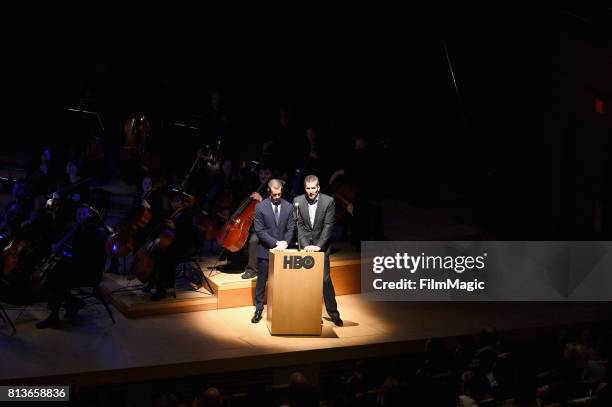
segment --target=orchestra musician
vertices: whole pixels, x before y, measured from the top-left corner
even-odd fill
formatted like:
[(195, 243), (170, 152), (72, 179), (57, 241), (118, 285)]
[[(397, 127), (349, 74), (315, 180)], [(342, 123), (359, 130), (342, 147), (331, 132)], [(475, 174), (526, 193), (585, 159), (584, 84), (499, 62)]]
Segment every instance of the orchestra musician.
[[(49, 292), (48, 301), (48, 306), (51, 312), (46, 319), (37, 323), (37, 328), (42, 329), (59, 326), (60, 322), (59, 314), (62, 303), (66, 304), (65, 319), (74, 318), (79, 310), (85, 305), (83, 301), (71, 295), (70, 291), (71, 287), (91, 286), (96, 285), (101, 278), (106, 256), (104, 247), (107, 234), (106, 229), (93, 219), (93, 210), (89, 207), (84, 205), (78, 207), (76, 211), (76, 224), (68, 233), (63, 240), (62, 247), (53, 246), (53, 251), (60, 254), (61, 258), (55, 267), (49, 271), (46, 280)], [(70, 244), (71, 249), (64, 246)]]
[(188, 209), (182, 210), (184, 202), (183, 193), (172, 191), (170, 199), (171, 210), (176, 214), (173, 220), (167, 219), (164, 221), (165, 225), (171, 232), (173, 236), (172, 242), (170, 246), (163, 250), (154, 250), (151, 255), (154, 260), (153, 278), (145, 288), (145, 292), (155, 287), (156, 291), (151, 297), (152, 300), (157, 301), (167, 298), (167, 288), (174, 286), (175, 273), (176, 267), (182, 259), (186, 258), (189, 252), (192, 248), (195, 240), (195, 233), (192, 221), (192, 212)]
[(12, 195), (10, 200), (0, 213), (0, 241), (5, 242), (9, 240), (17, 234), (22, 224), (26, 220), (27, 214), (27, 206), (26, 185), (23, 180), (17, 180), (14, 184), (12, 190)]
[[(139, 189), (134, 196), (133, 204), (127, 215), (116, 229), (129, 228), (137, 229), (132, 236), (133, 238), (132, 244), (134, 253), (145, 241), (147, 237), (153, 230), (164, 218), (167, 212), (164, 208), (168, 206), (168, 203), (159, 187), (163, 184), (163, 180), (154, 185), (154, 180), (152, 175), (145, 175), (142, 179)], [(117, 254), (119, 244), (125, 244), (128, 242), (123, 241), (114, 244), (110, 251), (110, 262), (109, 267), (105, 272), (112, 273), (119, 273), (119, 257)], [(124, 233), (125, 239), (131, 238)], [(146, 218), (148, 214), (151, 218)], [(138, 224), (143, 226), (138, 228)]]
[(89, 201), (89, 186), (86, 180), (81, 177), (81, 170), (82, 164), (76, 160), (69, 160), (66, 165), (65, 176), (64, 180), (61, 184), (59, 189), (52, 194), (52, 199), (48, 202), (48, 206), (53, 207), (57, 206), (57, 216), (56, 218), (57, 226), (66, 230), (68, 225), (73, 217), (76, 210), (82, 203)]
[[(242, 275), (241, 276), (242, 279), (250, 279), (257, 276), (258, 265), (257, 254), (259, 243), (259, 239), (253, 227), (251, 229), (248, 241), (248, 247), (247, 251), (248, 255), (248, 262)], [(267, 183), (272, 176), (272, 170), (266, 166), (263, 166), (258, 172), (258, 182), (261, 184)], [(267, 198), (268, 190), (267, 188), (261, 195), (258, 191), (252, 192), (251, 197), (259, 202), (261, 202)], [(251, 189), (257, 188), (253, 186)]]

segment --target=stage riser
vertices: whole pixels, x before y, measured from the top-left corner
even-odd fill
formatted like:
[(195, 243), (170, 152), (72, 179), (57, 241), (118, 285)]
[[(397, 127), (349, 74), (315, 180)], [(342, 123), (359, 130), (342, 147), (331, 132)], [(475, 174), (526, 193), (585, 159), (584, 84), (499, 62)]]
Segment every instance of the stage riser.
[[(332, 279), (336, 293), (336, 295), (344, 295), (361, 293), (360, 264), (358, 263), (335, 266), (332, 262), (331, 273)], [(219, 309), (249, 306), (254, 305), (255, 289), (255, 280), (252, 281), (252, 287), (248, 287), (229, 289), (220, 286), (214, 283), (214, 279), (212, 279), (211, 284), (214, 292), (217, 296)]]
[(336, 295), (345, 295), (361, 293), (361, 275), (360, 264), (354, 264), (331, 267), (331, 277), (333, 282)]
[[(240, 276), (236, 275), (233, 281), (227, 283), (227, 274), (214, 274), (209, 279), (214, 296), (195, 298), (191, 299), (187, 298), (174, 299), (171, 297), (160, 302), (146, 301), (131, 301), (129, 294), (115, 294), (111, 296), (111, 302), (120, 312), (128, 318), (137, 318), (150, 316), (231, 308), (253, 306), (254, 302), (256, 280), (239, 280)], [(361, 293), (360, 264), (358, 260), (331, 261), (331, 274), (337, 296)], [(101, 290), (105, 295), (121, 287), (121, 283), (116, 282), (117, 277), (107, 276), (101, 286)]]
[[(253, 305), (255, 296), (255, 286), (250, 288), (243, 288), (215, 291), (218, 299), (217, 308), (220, 309), (241, 307)], [(215, 286), (213, 286), (213, 290), (215, 290)]]

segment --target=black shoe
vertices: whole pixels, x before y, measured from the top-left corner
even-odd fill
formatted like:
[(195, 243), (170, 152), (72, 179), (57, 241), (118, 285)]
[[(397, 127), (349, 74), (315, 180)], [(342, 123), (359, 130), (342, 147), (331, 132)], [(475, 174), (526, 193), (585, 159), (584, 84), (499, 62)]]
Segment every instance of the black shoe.
[(106, 268), (105, 273), (118, 274), (119, 274), (119, 264), (117, 263), (111, 263), (107, 269)]
[(241, 277), (243, 278), (241, 279), (249, 279), (253, 278), (257, 276), (257, 271), (255, 270), (248, 270), (244, 272)]
[(153, 287), (153, 285), (151, 281), (145, 283), (142, 288), (142, 291), (146, 293), (150, 293), (152, 291)]
[(256, 310), (253, 317), (252, 316), (251, 322), (254, 323), (258, 323), (262, 318), (262, 314), (263, 310)]
[(332, 322), (337, 326), (343, 326), (343, 322), (339, 315), (336, 315), (331, 317)]
[(159, 289), (151, 296), (151, 300), (156, 301), (158, 301), (167, 298), (167, 291), (164, 289)]
[(37, 323), (36, 322), (36, 327), (39, 329), (44, 329), (53, 327), (57, 327), (60, 323), (59, 315), (57, 313), (53, 313), (44, 320)]
[(85, 301), (79, 298), (75, 298), (70, 300), (66, 306), (66, 310), (65, 317), (67, 319), (74, 319), (76, 316), (79, 310), (85, 307)]

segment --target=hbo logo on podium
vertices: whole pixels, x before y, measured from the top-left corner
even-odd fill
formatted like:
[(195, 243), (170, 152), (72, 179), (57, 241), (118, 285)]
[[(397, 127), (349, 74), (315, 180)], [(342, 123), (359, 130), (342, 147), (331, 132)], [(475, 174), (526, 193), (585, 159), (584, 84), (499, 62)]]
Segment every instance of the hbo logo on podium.
[(314, 258), (311, 256), (297, 256), (284, 256), (283, 261), (283, 269), (300, 269), (302, 268), (307, 269), (311, 269), (315, 264)]

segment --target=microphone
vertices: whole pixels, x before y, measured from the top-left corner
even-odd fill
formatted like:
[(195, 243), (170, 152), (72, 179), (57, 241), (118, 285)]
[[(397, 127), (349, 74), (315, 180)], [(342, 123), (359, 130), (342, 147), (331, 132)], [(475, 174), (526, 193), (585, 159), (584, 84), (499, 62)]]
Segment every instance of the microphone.
[(297, 220), (299, 215), (299, 202), (294, 202), (295, 216), (294, 215), (295, 228), (297, 231), (297, 240), (298, 250), (300, 251), (302, 250), (300, 242), (300, 238), (298, 224)]

